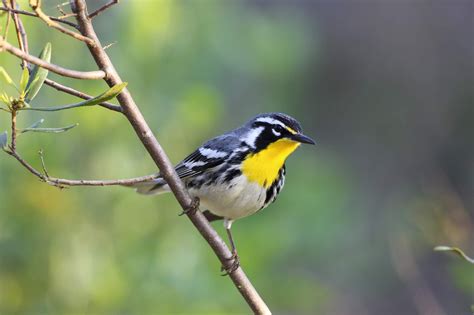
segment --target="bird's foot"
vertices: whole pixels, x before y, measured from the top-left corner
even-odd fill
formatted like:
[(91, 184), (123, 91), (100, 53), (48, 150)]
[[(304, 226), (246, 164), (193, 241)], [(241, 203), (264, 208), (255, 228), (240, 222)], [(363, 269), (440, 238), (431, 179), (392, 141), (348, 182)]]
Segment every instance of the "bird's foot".
[(232, 261), (229, 266), (221, 266), (221, 272), (224, 272), (220, 275), (223, 276), (225, 276), (230, 274), (239, 268), (240, 264), (240, 260), (236, 250), (235, 249), (232, 253), (232, 256), (228, 258), (225, 259), (231, 261)]
[(179, 215), (180, 216), (187, 214), (191, 214), (191, 215), (196, 213), (199, 209), (200, 203), (200, 201), (198, 197), (195, 197), (189, 207), (188, 207), (182, 211)]

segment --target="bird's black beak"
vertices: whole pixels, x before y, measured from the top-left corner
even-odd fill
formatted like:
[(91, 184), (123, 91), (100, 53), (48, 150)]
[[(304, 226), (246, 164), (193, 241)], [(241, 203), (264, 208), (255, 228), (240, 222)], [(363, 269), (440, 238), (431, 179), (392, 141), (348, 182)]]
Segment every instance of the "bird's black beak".
[(290, 139), (297, 142), (309, 144), (315, 145), (316, 144), (314, 140), (307, 136), (302, 134), (297, 133), (292, 135), (291, 135)]

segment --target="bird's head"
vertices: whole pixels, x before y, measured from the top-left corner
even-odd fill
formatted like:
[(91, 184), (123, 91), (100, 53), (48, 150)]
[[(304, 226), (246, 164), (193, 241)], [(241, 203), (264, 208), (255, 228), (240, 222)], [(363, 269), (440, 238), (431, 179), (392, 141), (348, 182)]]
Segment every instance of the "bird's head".
[(315, 144), (314, 140), (302, 133), (302, 129), (300, 123), (292, 117), (282, 113), (265, 113), (256, 116), (249, 121), (246, 126), (248, 131), (244, 136), (245, 138), (245, 142), (257, 152), (266, 148), (272, 144), (285, 144), (296, 147), (302, 143)]

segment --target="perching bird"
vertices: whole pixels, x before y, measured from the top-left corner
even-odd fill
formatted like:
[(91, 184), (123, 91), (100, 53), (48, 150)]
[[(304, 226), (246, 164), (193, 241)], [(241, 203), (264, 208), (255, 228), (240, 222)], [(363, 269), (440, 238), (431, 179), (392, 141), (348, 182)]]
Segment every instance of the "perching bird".
[[(239, 265), (236, 248), (230, 231), (233, 221), (253, 214), (261, 210), (274, 201), (284, 185), (285, 177), (285, 162), (288, 156), (302, 143), (315, 144), (313, 140), (302, 133), (302, 129), (298, 121), (284, 113), (265, 113), (256, 116), (242, 126), (212, 139), (206, 142), (177, 165), (175, 170), (184, 183), (192, 197), (199, 198), (200, 202), (200, 208), (209, 220), (223, 219), (232, 249), (234, 262), (231, 272)], [(151, 181), (134, 185), (138, 193), (150, 195), (170, 191), (169, 187), (162, 177)]]

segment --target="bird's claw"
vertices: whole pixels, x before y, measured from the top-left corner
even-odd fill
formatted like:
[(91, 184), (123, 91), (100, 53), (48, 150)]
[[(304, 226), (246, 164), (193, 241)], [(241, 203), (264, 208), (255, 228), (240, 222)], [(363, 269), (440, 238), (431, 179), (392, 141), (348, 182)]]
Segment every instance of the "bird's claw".
[(232, 256), (228, 258), (225, 259), (233, 262), (227, 267), (223, 265), (222, 267), (221, 265), (221, 272), (223, 272), (224, 273), (220, 275), (223, 276), (225, 276), (230, 274), (239, 268), (240, 264), (240, 260), (238, 254), (237, 256), (237, 251), (233, 251), (232, 254)]
[(191, 214), (191, 215), (196, 213), (199, 208), (200, 202), (199, 198), (197, 197), (195, 197), (191, 203), (190, 206), (183, 210), (179, 215), (180, 216), (187, 214)]

